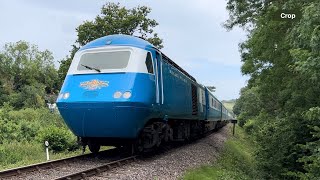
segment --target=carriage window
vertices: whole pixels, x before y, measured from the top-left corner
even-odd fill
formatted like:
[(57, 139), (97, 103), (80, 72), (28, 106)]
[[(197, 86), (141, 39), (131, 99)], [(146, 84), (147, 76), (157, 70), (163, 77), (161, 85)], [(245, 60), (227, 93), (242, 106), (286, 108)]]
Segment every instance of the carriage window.
[(148, 73), (154, 74), (153, 73), (153, 67), (151, 53), (149, 52), (148, 51), (145, 63), (147, 67)]
[(84, 70), (88, 70), (90, 68), (94, 68), (99, 70), (106, 69), (122, 69), (127, 67), (129, 61), (130, 55), (130, 51), (116, 51), (112, 52), (101, 52), (87, 53), (82, 55), (80, 59), (80, 61), (76, 69), (80, 71)]

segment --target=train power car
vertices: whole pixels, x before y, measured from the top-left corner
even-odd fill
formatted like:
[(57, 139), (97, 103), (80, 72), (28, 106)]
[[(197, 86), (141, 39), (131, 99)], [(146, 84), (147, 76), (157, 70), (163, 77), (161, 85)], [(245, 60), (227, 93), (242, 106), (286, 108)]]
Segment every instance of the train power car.
[(119, 146), (132, 145), (135, 151), (140, 152), (158, 147), (162, 143), (170, 141), (182, 141), (194, 138), (220, 126), (227, 120), (231, 118), (229, 113), (219, 100), (204, 86), (200, 84), (184, 70), (150, 43), (140, 38), (126, 35), (110, 35), (95, 40), (82, 47), (75, 55), (71, 64), (57, 100), (57, 105), (61, 115), (69, 128), (81, 140), (82, 144), (88, 145), (91, 152), (98, 152), (101, 145), (108, 145)]

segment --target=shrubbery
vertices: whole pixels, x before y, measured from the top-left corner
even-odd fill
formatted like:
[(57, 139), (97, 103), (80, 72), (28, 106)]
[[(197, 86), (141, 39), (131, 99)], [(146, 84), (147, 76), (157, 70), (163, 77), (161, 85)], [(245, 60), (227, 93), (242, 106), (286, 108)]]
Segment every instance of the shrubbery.
[(251, 134), (252, 134), (255, 127), (255, 120), (251, 119), (247, 121), (243, 126), (244, 129), (246, 133)]
[[(60, 115), (56, 113), (52, 113), (46, 108), (39, 108), (35, 109), (31, 108), (27, 108), (18, 110), (14, 110), (10, 105), (6, 104), (0, 109), (0, 166), (7, 166), (11, 164), (19, 163), (22, 161), (35, 159), (44, 157), (44, 141), (49, 141), (50, 145), (50, 150), (55, 153), (65, 151), (73, 151), (79, 148), (76, 142), (76, 138), (66, 126), (63, 121)], [(41, 157), (36, 154), (41, 152)]]
[(66, 150), (72, 150), (75, 148), (76, 140), (75, 136), (71, 134), (71, 133), (69, 130), (60, 128), (53, 126), (52, 127), (46, 128), (41, 130), (38, 135), (37, 138), (38, 142), (43, 143), (46, 141), (50, 142), (49, 143), (49, 149), (53, 151), (54, 152), (60, 152)]
[(18, 110), (13, 110), (13, 108), (6, 104), (0, 111), (0, 143), (6, 142), (17, 141), (21, 142), (22, 141), (33, 141), (37, 135), (40, 130), (50, 127), (54, 127), (61, 128), (64, 130), (69, 131), (65, 125), (60, 115), (52, 113), (46, 108), (41, 108), (35, 109), (29, 108)]

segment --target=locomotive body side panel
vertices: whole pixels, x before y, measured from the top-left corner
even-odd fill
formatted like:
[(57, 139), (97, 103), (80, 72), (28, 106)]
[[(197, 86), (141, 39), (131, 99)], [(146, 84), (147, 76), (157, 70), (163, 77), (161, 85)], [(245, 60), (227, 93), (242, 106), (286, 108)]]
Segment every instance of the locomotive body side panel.
[(162, 64), (163, 83), (164, 99), (163, 109), (164, 113), (168, 115), (169, 118), (176, 119), (194, 119), (196, 118), (192, 115), (191, 82), (188, 78), (174, 67), (164, 61)]

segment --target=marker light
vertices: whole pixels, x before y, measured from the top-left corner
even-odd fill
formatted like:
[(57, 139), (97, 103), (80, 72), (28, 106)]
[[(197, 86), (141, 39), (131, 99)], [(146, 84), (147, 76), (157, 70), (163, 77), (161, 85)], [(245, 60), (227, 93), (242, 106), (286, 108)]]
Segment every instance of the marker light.
[(113, 96), (115, 98), (120, 98), (122, 95), (123, 94), (119, 91), (116, 91)]
[(70, 93), (68, 92), (63, 94), (63, 99), (68, 99), (70, 95)]
[(123, 94), (123, 98), (129, 99), (131, 96), (132, 95), (131, 92), (128, 91)]

